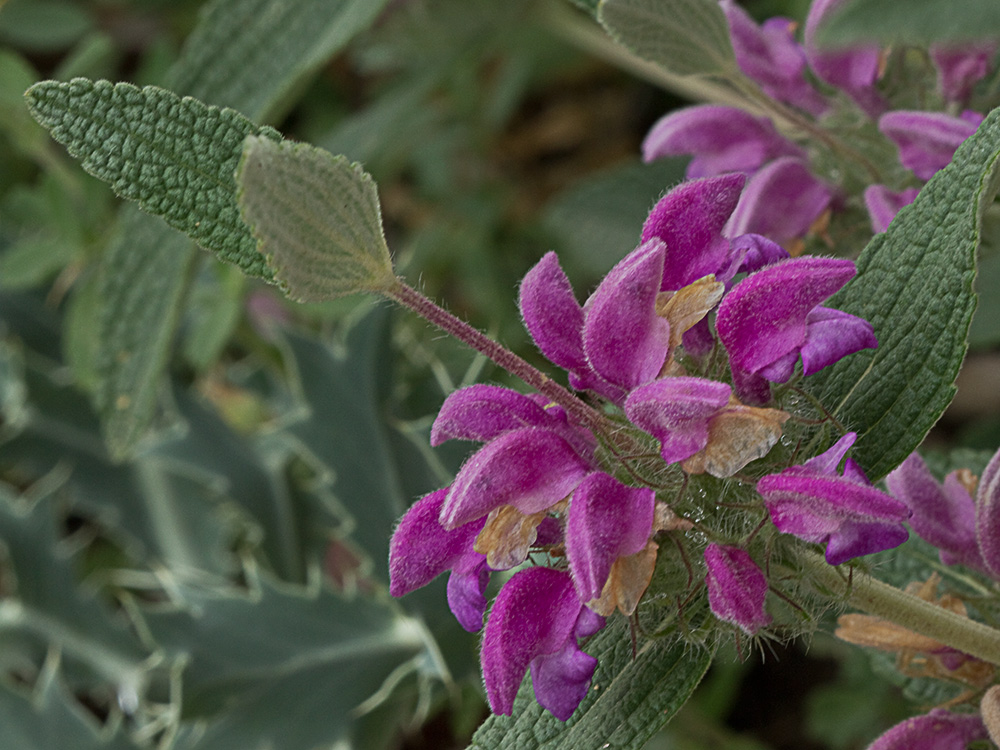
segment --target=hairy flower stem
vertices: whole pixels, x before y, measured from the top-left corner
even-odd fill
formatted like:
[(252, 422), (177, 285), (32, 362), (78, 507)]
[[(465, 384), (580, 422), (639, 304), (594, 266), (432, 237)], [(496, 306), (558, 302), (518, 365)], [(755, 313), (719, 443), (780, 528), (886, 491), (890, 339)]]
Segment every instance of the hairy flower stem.
[(615, 429), (615, 425), (602, 414), (523, 359), (466, 322), (450, 313), (397, 277), (395, 285), (382, 293), (406, 307), (455, 338), (463, 342), (562, 407), (582, 425), (605, 438), (623, 453), (638, 452), (646, 449), (625, 433)]
[(1000, 665), (1000, 631), (909, 594), (857, 570), (847, 579), (834, 567), (830, 565), (820, 556), (810, 552), (804, 552), (797, 556), (811, 580), (852, 606), (930, 638), (969, 655), (996, 665)]

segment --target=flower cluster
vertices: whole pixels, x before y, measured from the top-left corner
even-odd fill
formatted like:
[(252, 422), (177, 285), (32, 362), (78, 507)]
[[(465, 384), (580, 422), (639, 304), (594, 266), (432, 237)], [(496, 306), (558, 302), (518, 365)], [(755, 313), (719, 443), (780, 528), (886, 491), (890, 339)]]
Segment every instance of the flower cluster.
[[(673, 112), (656, 123), (643, 142), (643, 157), (648, 161), (671, 155), (692, 155), (686, 176), (694, 178), (730, 173), (745, 174), (749, 183), (725, 230), (730, 237), (749, 232), (762, 234), (790, 248), (832, 211), (841, 209), (849, 199), (838, 186), (844, 175), (818, 177), (809, 152), (778, 130), (775, 120), (810, 138), (812, 147), (820, 147), (824, 139), (814, 137), (817, 133), (837, 139), (846, 124), (853, 130), (870, 121), (895, 148), (904, 171), (893, 165), (865, 164), (867, 171), (863, 200), (874, 233), (885, 231), (897, 211), (914, 200), (921, 184), (950, 162), (956, 148), (973, 133), (984, 117), (979, 113), (965, 108), (975, 83), (986, 75), (997, 46), (992, 43), (963, 44), (959, 49), (932, 45), (929, 55), (937, 70), (937, 91), (926, 98), (948, 112), (893, 108), (876, 86), (885, 69), (886, 53), (872, 45), (831, 52), (819, 49), (814, 41), (820, 24), (843, 0), (815, 0), (808, 15), (801, 44), (795, 37), (796, 23), (786, 18), (773, 18), (758, 26), (734, 0), (720, 0), (729, 24), (731, 40), (740, 69), (773, 101), (773, 118), (729, 106), (699, 105)], [(873, 172), (882, 178), (871, 185)], [(865, 161), (865, 155), (855, 154), (858, 161)], [(888, 178), (894, 185), (881, 184)]]
[[(754, 233), (727, 239), (724, 233), (746, 185), (743, 175), (725, 175), (686, 182), (665, 195), (650, 212), (637, 248), (622, 259), (581, 305), (554, 253), (546, 254), (522, 281), (519, 301), (525, 325), (543, 355), (567, 372), (569, 384), (599, 411), (568, 397), (595, 416), (591, 421), (549, 397), (478, 384), (450, 394), (432, 425), (431, 443), (459, 439), (483, 444), (462, 466), (451, 485), (420, 499), (402, 519), (393, 537), (390, 556), (391, 594), (400, 596), (449, 571), (448, 604), (465, 629), (479, 631), (487, 611), (486, 591), (492, 571), (516, 569), (495, 598), (483, 631), (481, 660), (487, 695), (493, 712), (509, 715), (525, 672), (530, 671), (537, 701), (559, 719), (568, 719), (588, 690), (597, 662), (580, 647), (615, 610), (631, 616), (651, 581), (662, 535), (688, 533), (695, 524), (673, 511), (678, 481), (669, 493), (630, 468), (620, 440), (654, 448), (665, 472), (731, 477), (772, 450), (791, 415), (772, 406), (772, 384), (788, 382), (799, 370), (804, 377), (876, 342), (870, 323), (820, 304), (855, 275), (851, 260), (790, 256), (774, 242)], [(759, 481), (762, 504), (779, 529), (810, 542), (826, 542), (831, 563), (890, 547), (907, 538), (901, 523), (909, 512), (901, 503), (871, 487), (853, 460), (837, 470), (854, 438), (850, 434), (823, 455)], [(769, 584), (746, 548), (747, 541), (700, 527), (697, 543), (703, 554), (708, 602), (715, 616), (753, 635), (771, 622), (764, 608)]]

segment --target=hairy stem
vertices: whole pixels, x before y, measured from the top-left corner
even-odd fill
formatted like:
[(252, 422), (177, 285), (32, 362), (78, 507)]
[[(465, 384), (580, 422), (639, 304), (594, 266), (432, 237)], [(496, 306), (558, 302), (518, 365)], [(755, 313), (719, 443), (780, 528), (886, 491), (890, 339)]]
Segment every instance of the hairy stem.
[(641, 449), (628, 435), (615, 430), (613, 424), (602, 414), (523, 359), (466, 322), (450, 313), (398, 278), (395, 285), (384, 292), (387, 296), (413, 311), (444, 331), (487, 357), (499, 366), (562, 407), (582, 425), (605, 438), (623, 451), (635, 451)]
[(1000, 666), (1000, 631), (919, 598), (880, 581), (855, 569), (850, 581), (846, 580), (836, 568), (830, 565), (819, 555), (803, 552), (798, 558), (809, 573), (809, 578), (853, 607), (901, 626), (969, 655)]

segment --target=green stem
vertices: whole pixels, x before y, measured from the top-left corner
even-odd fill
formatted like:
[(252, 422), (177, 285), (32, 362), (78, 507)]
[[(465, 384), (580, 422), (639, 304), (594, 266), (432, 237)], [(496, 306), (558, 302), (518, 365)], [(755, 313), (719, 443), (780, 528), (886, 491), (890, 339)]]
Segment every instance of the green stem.
[(809, 578), (851, 606), (925, 636), (964, 653), (995, 665), (1000, 665), (1000, 631), (919, 598), (880, 581), (855, 569), (850, 580), (845, 579), (837, 568), (830, 565), (818, 554), (803, 552), (798, 558), (808, 572)]

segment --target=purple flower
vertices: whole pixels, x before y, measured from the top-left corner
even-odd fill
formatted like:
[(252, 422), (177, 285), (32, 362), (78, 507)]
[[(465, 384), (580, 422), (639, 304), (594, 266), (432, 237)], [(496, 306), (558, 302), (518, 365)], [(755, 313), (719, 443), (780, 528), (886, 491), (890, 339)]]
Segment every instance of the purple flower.
[(748, 14), (731, 0), (722, 0), (721, 4), (729, 23), (730, 35), (738, 65), (745, 74), (757, 81), (765, 92), (773, 98), (800, 108), (814, 115), (821, 115), (828, 107), (826, 100), (806, 81), (804, 74), (807, 64), (803, 49), (794, 38), (795, 22), (786, 18), (771, 18), (759, 27)]
[(938, 87), (944, 99), (953, 102), (963, 102), (967, 100), (975, 83), (984, 78), (989, 71), (991, 63), (997, 51), (997, 43), (989, 41), (984, 41), (953, 47), (938, 44), (930, 46), (930, 54), (938, 70)]
[(872, 185), (865, 189), (863, 196), (865, 204), (869, 214), (873, 233), (885, 232), (898, 211), (903, 207), (912, 203), (915, 199), (919, 192), (919, 188), (909, 188), (900, 192), (891, 191), (885, 185)]
[(889, 730), (870, 745), (867, 750), (965, 750), (969, 743), (987, 738), (987, 731), (980, 716), (975, 714), (958, 714), (936, 707), (928, 714), (908, 719)]
[(566, 551), (574, 583), (580, 598), (584, 603), (599, 598), (609, 578), (613, 564), (620, 558), (636, 554), (645, 549), (652, 531), (654, 516), (654, 493), (652, 489), (626, 486), (607, 474), (598, 472), (591, 475), (575, 490), (568, 516), (566, 535)]
[(893, 111), (882, 116), (879, 121), (879, 129), (898, 146), (901, 163), (921, 179), (926, 180), (950, 163), (955, 151), (967, 138), (973, 134), (984, 117), (978, 113), (967, 111), (960, 117), (953, 117), (944, 113), (913, 111)]
[(474, 633), (481, 628), (486, 605), (484, 593), (490, 575), (485, 555), (474, 552), (473, 545), (485, 521), (465, 525), (450, 531), (443, 528), (438, 520), (441, 508), (448, 491), (447, 486), (432, 493), (417, 501), (402, 518), (393, 535), (390, 545), (389, 567), (391, 596), (399, 597), (425, 585), (442, 573), (451, 570), (447, 591), (449, 606), (459, 623), (467, 630)]
[(942, 486), (936, 481), (919, 454), (914, 453), (886, 477), (886, 484), (891, 494), (906, 505), (913, 512), (908, 523), (920, 537), (939, 549), (942, 562), (947, 565), (959, 563), (984, 572), (988, 570), (979, 552), (976, 537), (976, 504), (956, 472), (949, 473)]
[(711, 610), (719, 619), (735, 624), (752, 636), (772, 621), (764, 607), (768, 586), (763, 573), (744, 549), (711, 543), (705, 548), (704, 557), (707, 568), (706, 583)]
[(846, 49), (820, 50), (815, 43), (816, 31), (832, 10), (843, 4), (844, 0), (815, 0), (811, 6), (804, 29), (804, 43), (806, 55), (812, 70), (819, 79), (844, 91), (870, 116), (875, 117), (885, 109), (885, 102), (875, 89), (874, 84), (880, 74), (881, 62), (881, 52), (876, 45), (864, 45)]
[(793, 466), (779, 473), (765, 476), (758, 481), (757, 489), (777, 529), (812, 543), (827, 543), (826, 556), (828, 564), (837, 565), (852, 558), (894, 548), (907, 540), (908, 534), (902, 523), (909, 515), (909, 511), (903, 503), (871, 486), (860, 467), (851, 459), (847, 459), (841, 473), (836, 469), (856, 439), (856, 433), (847, 434), (825, 452), (798, 466)]
[(762, 402), (769, 399), (766, 381), (783, 383), (790, 378), (797, 362), (801, 357), (804, 376), (812, 374), (856, 351), (877, 346), (872, 327), (866, 320), (818, 305), (840, 288), (857, 273), (852, 260), (803, 256), (772, 264), (742, 280), (720, 303), (716, 323), (718, 335), (729, 354), (734, 383), (741, 398)]
[(804, 236), (812, 224), (830, 206), (833, 196), (829, 187), (810, 172), (806, 163), (800, 159), (792, 157), (782, 157), (771, 162), (752, 176), (725, 230), (727, 237), (750, 233), (761, 234), (781, 244)]
[(663, 117), (650, 130), (642, 144), (643, 160), (649, 162), (666, 156), (690, 154), (694, 157), (687, 166), (686, 173), (687, 178), (707, 177), (729, 172), (753, 172), (767, 162), (782, 156), (792, 156), (805, 159), (805, 152), (778, 132), (770, 120), (755, 116), (736, 108), (716, 105), (699, 105), (678, 110)]
[(592, 635), (603, 627), (604, 619), (582, 606), (569, 573), (550, 568), (536, 567), (519, 571), (502, 588), (495, 601), (484, 634), (481, 655), (481, 662), (488, 700), (493, 713), (511, 715), (516, 694), (526, 671), (530, 667), (536, 701), (563, 722), (570, 717), (588, 691), (597, 660), (580, 650), (577, 639)]
[(583, 308), (579, 305), (555, 254), (550, 252), (525, 276), (520, 288), (520, 305), (525, 326), (544, 355), (569, 372), (571, 385), (580, 390), (589, 389), (619, 403), (631, 388), (655, 378), (666, 360), (669, 347), (669, 324), (655, 313), (655, 303), (662, 277), (665, 247), (662, 241), (654, 239), (644, 243), (613, 267)]

